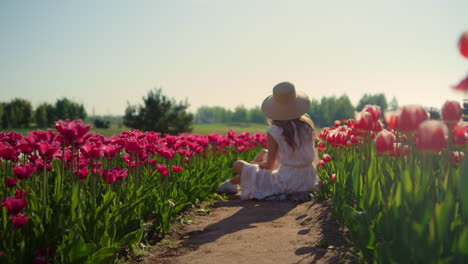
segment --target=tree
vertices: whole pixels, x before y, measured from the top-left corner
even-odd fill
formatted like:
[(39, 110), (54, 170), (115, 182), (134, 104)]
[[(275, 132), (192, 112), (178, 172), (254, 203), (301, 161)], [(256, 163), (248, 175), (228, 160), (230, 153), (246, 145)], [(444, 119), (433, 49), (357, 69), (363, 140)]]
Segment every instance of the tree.
[(399, 107), (397, 100), (395, 96), (394, 95), (388, 105), (388, 110), (392, 111), (396, 111)]
[(72, 101), (66, 98), (63, 98), (56, 101), (55, 106), (54, 116), (56, 120), (63, 120), (67, 119), (71, 120), (82, 119), (82, 120), (86, 119), (87, 115), (83, 105)]
[(254, 123), (264, 124), (266, 123), (266, 119), (265, 116), (258, 105), (256, 107), (249, 109), (248, 112), (249, 122)]
[(356, 107), (356, 111), (361, 111), (364, 107), (364, 106), (369, 104), (373, 105), (377, 105), (380, 106), (382, 115), (387, 109), (388, 107), (387, 101), (385, 96), (382, 92), (381, 94), (372, 95), (368, 94), (364, 94), (364, 95), (359, 101)]
[(183, 132), (191, 132), (192, 128), (190, 127), (194, 116), (186, 111), (189, 105), (187, 101), (178, 103), (173, 99), (162, 94), (162, 89), (154, 89), (149, 91), (148, 95), (143, 98), (143, 105), (128, 105), (123, 118), (124, 124), (128, 127), (145, 131), (152, 131), (171, 134), (175, 134)]
[(108, 120), (103, 119), (99, 118), (96, 118), (93, 123), (95, 128), (97, 128), (106, 129), (110, 127), (110, 121)]
[(5, 104), (3, 109), (2, 124), (2, 128), (28, 128), (30, 124), (32, 117), (32, 107), (30, 102), (23, 99), (16, 98), (10, 102)]
[(0, 127), (4, 127), (3, 125), (3, 121), (4, 107), (6, 103), (2, 102), (0, 102)]
[(214, 123), (215, 121), (215, 112), (213, 108), (214, 107), (202, 106), (197, 109), (195, 116), (195, 122), (198, 123)]
[(242, 105), (236, 107), (232, 115), (232, 122), (239, 123), (244, 123), (248, 121), (247, 114), (247, 109)]
[(35, 118), (36, 125), (41, 128), (45, 128), (53, 126), (55, 119), (55, 111), (54, 106), (48, 103), (42, 103), (36, 108), (34, 116)]

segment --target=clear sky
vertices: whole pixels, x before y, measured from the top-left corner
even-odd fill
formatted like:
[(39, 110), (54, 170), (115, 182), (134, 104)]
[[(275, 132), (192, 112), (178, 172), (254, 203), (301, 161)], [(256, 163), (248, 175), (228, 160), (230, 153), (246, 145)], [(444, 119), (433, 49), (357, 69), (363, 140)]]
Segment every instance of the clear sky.
[(83, 104), (89, 114), (123, 114), (128, 103), (138, 105), (152, 88), (162, 88), (164, 94), (179, 101), (188, 100), (192, 113), (200, 106), (222, 106), (233, 110), (238, 104), (249, 108), (260, 104), (277, 82), (290, 81), (312, 98), (319, 99), (325, 96), (339, 96), (346, 93), (355, 105), (364, 94), (384, 93), (389, 101), (395, 96), (399, 105), (418, 104), (440, 108), (446, 100), (462, 101), (463, 95), (452, 91), (449, 87), (460, 81), (468, 72), (468, 61), (458, 53), (457, 42), (463, 31), (468, 30), (468, 0), (212, 0), (125, 0), (28, 1), (2, 0), (0, 6), (0, 101), (7, 102), (16, 97), (30, 100), (34, 107), (43, 102), (54, 103), (59, 98), (66, 97)]

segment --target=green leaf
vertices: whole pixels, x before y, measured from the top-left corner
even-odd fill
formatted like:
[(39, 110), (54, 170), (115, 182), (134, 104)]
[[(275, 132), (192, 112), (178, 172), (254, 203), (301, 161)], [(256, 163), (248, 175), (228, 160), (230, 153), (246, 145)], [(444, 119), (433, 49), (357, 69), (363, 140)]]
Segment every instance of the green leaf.
[(127, 234), (116, 244), (120, 247), (124, 247), (128, 245), (133, 243), (137, 243), (141, 241), (143, 234), (144, 229), (143, 228), (139, 228), (139, 229), (133, 232)]
[(116, 257), (116, 253), (118, 252), (119, 248), (117, 247), (105, 247), (107, 248), (102, 248), (94, 253), (93, 254), (89, 260), (85, 263), (92, 264), (100, 264), (104, 262), (105, 260), (109, 260)]
[(460, 237), (458, 245), (458, 249), (466, 256), (468, 256), (468, 227), (465, 227)]
[(73, 243), (73, 245), (70, 251), (70, 256), (71, 262), (78, 263), (82, 262), (83, 259), (90, 255), (94, 248), (94, 246), (93, 245), (89, 243), (85, 243), (84, 239), (80, 236)]

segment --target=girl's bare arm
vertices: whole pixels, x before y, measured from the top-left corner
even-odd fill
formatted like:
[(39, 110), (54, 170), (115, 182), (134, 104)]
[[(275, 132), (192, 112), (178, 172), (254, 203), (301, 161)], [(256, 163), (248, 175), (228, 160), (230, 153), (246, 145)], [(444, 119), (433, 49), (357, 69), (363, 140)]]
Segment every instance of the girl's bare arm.
[(274, 168), (277, 156), (278, 150), (278, 145), (277, 143), (271, 134), (267, 132), (267, 136), (268, 152), (266, 161), (263, 161), (259, 163), (259, 167), (264, 169), (271, 170)]

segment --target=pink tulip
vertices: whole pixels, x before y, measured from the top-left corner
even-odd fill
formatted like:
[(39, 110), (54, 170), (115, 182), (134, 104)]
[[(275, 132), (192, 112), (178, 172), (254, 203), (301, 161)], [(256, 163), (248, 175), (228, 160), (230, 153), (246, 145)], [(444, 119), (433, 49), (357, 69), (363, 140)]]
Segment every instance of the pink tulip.
[(325, 164), (326, 163), (322, 160), (319, 160), (318, 165), (319, 166), (324, 166)]
[(20, 214), (13, 216), (9, 217), (10, 220), (12, 220), (13, 224), (14, 227), (19, 229), (23, 227), (26, 223), (28, 220), (27, 214), (25, 212), (24, 214)]
[(462, 109), (459, 103), (455, 101), (448, 101), (444, 103), (444, 104), (441, 111), (443, 120), (450, 124), (458, 122), (461, 119), (462, 115)]
[(11, 196), (4, 199), (2, 201), (2, 206), (6, 208), (7, 209), (7, 213), (11, 215), (16, 215), (20, 212), (26, 207), (27, 207), (27, 204), (25, 199), (16, 197), (15, 196)]
[(183, 167), (179, 166), (172, 166), (173, 171), (177, 173), (181, 171), (182, 169), (183, 171)]
[(14, 175), (19, 179), (26, 179), (30, 177), (35, 171), (35, 164), (29, 163), (25, 164), (21, 164), (17, 166), (14, 167), (13, 170)]
[(18, 181), (16, 178), (8, 177), (10, 178), (5, 178), (5, 185), (9, 188), (11, 188), (17, 185)]
[(166, 172), (167, 166), (163, 164), (158, 164), (156, 167), (156, 168), (159, 173), (163, 173), (165, 170)]
[(393, 149), (393, 145), (396, 141), (396, 139), (395, 135), (387, 130), (382, 130), (382, 131), (378, 133), (374, 140), (377, 153), (381, 154), (386, 153), (390, 153)]
[(336, 182), (336, 174), (332, 174), (331, 176), (331, 180), (332, 182)]
[(327, 163), (331, 161), (331, 156), (329, 154), (325, 154), (322, 156), (322, 160), (326, 163)]
[(462, 35), (461, 35), (458, 43), (458, 47), (461, 54), (463, 56), (466, 58), (468, 58), (468, 30), (464, 32), (463, 31)]
[(80, 120), (75, 120), (71, 121), (67, 120), (60, 120), (55, 123), (55, 127), (58, 132), (66, 139), (71, 143), (76, 141), (83, 137), (90, 129), (91, 127), (90, 125), (86, 125)]
[(52, 159), (55, 154), (59, 151), (59, 147), (46, 141), (42, 141), (38, 143), (36, 143), (36, 147), (40, 156), (44, 159)]
[(75, 176), (76, 176), (80, 179), (82, 180), (86, 179), (89, 174), (89, 170), (85, 167), (86, 168), (83, 168), (76, 170), (73, 172)]
[(4, 143), (0, 143), (0, 158), (4, 159), (5, 160), (12, 160), (16, 159), (19, 155), (20, 153), (15, 150), (11, 145)]
[(447, 148), (448, 142), (448, 129), (445, 123), (441, 121), (433, 120), (426, 120), (420, 124), (417, 130), (416, 137), (416, 148), (422, 151), (434, 152), (438, 152), (443, 149)]

